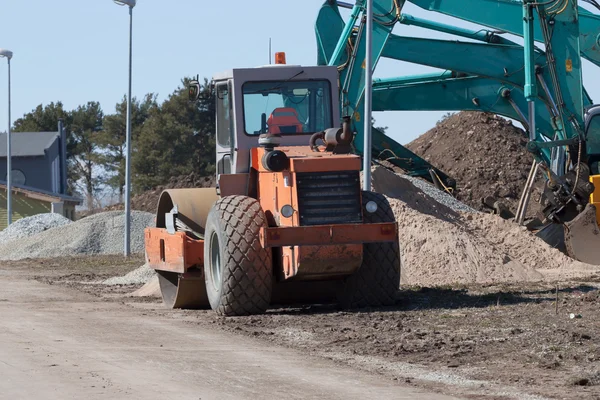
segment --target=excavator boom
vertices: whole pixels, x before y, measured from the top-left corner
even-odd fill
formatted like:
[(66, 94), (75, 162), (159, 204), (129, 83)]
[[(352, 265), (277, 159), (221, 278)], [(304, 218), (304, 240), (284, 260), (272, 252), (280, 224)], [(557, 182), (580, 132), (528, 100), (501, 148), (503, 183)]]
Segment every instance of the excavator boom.
[[(600, 174), (600, 129), (591, 120), (600, 116), (583, 85), (582, 59), (589, 60), (593, 65), (600, 66), (600, 16), (579, 7), (576, 0), (554, 0), (543, 2), (503, 0), (374, 0), (373, 64), (376, 68), (381, 57), (437, 68), (441, 72), (428, 75), (375, 79), (373, 86), (373, 109), (377, 111), (400, 110), (471, 110), (491, 112), (520, 121), (529, 133), (528, 149), (544, 172), (548, 182), (544, 194), (544, 215), (549, 222), (563, 224), (570, 229), (565, 239), (573, 257), (591, 262), (589, 252), (581, 250), (581, 235), (581, 224), (574, 226), (579, 220), (588, 221), (586, 214), (592, 215), (594, 186), (590, 181)], [(363, 112), (365, 49), (365, 0), (358, 0), (352, 5), (349, 18), (345, 21), (336, 2), (329, 0), (322, 6), (316, 25), (319, 64), (337, 65), (340, 75), (341, 114), (351, 118), (357, 135), (357, 151), (362, 152), (363, 125), (360, 121)], [(400, 166), (413, 175), (428, 178), (434, 167), (379, 131), (374, 131), (372, 155)], [(471, 30), (416, 17), (403, 13), (403, 7), (407, 1), (425, 10), (439, 13), (483, 26), (481, 30)], [(420, 38), (405, 34), (399, 36), (392, 33), (394, 26), (403, 25), (403, 32), (413, 26), (468, 39), (464, 41)], [(523, 46), (506, 37), (505, 33), (523, 37)], [(582, 0), (600, 8), (596, 0)], [(452, 180), (444, 174), (445, 183)]]

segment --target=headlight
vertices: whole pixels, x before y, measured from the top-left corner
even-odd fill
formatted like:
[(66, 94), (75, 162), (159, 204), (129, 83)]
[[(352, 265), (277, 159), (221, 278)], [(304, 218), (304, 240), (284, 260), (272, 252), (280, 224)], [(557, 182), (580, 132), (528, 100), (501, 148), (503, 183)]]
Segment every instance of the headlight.
[(273, 150), (265, 153), (262, 160), (263, 167), (267, 170), (271, 172), (281, 172), (288, 168), (289, 168), (289, 159), (286, 154), (282, 151), (278, 150)]
[(280, 211), (283, 217), (289, 218), (293, 215), (294, 211), (293, 207), (289, 205), (284, 205), (281, 209)]
[(366, 203), (365, 207), (367, 212), (371, 213), (375, 213), (376, 212), (378, 208), (377, 203), (373, 201), (370, 201)]

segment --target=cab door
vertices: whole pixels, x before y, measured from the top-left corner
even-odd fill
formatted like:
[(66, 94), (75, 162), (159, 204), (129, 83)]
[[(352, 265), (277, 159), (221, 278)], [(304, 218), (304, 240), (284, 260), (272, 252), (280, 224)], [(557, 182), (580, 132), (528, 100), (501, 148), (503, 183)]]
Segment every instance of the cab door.
[(215, 87), (216, 105), (216, 158), (217, 176), (220, 174), (230, 174), (232, 170), (234, 141), (234, 114), (233, 116), (231, 81), (218, 82)]

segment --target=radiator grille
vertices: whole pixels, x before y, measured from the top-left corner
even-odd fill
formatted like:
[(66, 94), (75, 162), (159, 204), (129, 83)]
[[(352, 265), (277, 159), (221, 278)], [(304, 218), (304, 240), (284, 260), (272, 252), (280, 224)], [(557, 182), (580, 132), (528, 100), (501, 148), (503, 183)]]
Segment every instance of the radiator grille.
[(360, 191), (359, 171), (342, 171), (338, 172), (297, 173), (297, 183), (300, 221), (300, 225), (306, 226), (313, 225), (321, 225), (362, 222)]

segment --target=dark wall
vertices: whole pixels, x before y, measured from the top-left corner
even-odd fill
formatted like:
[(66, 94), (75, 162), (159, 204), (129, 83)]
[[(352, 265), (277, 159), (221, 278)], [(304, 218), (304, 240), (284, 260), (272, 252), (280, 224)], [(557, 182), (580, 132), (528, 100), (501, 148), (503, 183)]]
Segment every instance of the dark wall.
[[(21, 170), (25, 175), (26, 179), (25, 186), (47, 191), (52, 193), (52, 175), (51, 160), (48, 154), (44, 157), (12, 157), (12, 170)], [(0, 157), (0, 180), (5, 181), (7, 172), (6, 163), (6, 157)], [(46, 153), (51, 153), (52, 148), (56, 147), (55, 151), (58, 152), (58, 141)], [(56, 153), (52, 154), (55, 158)]]

